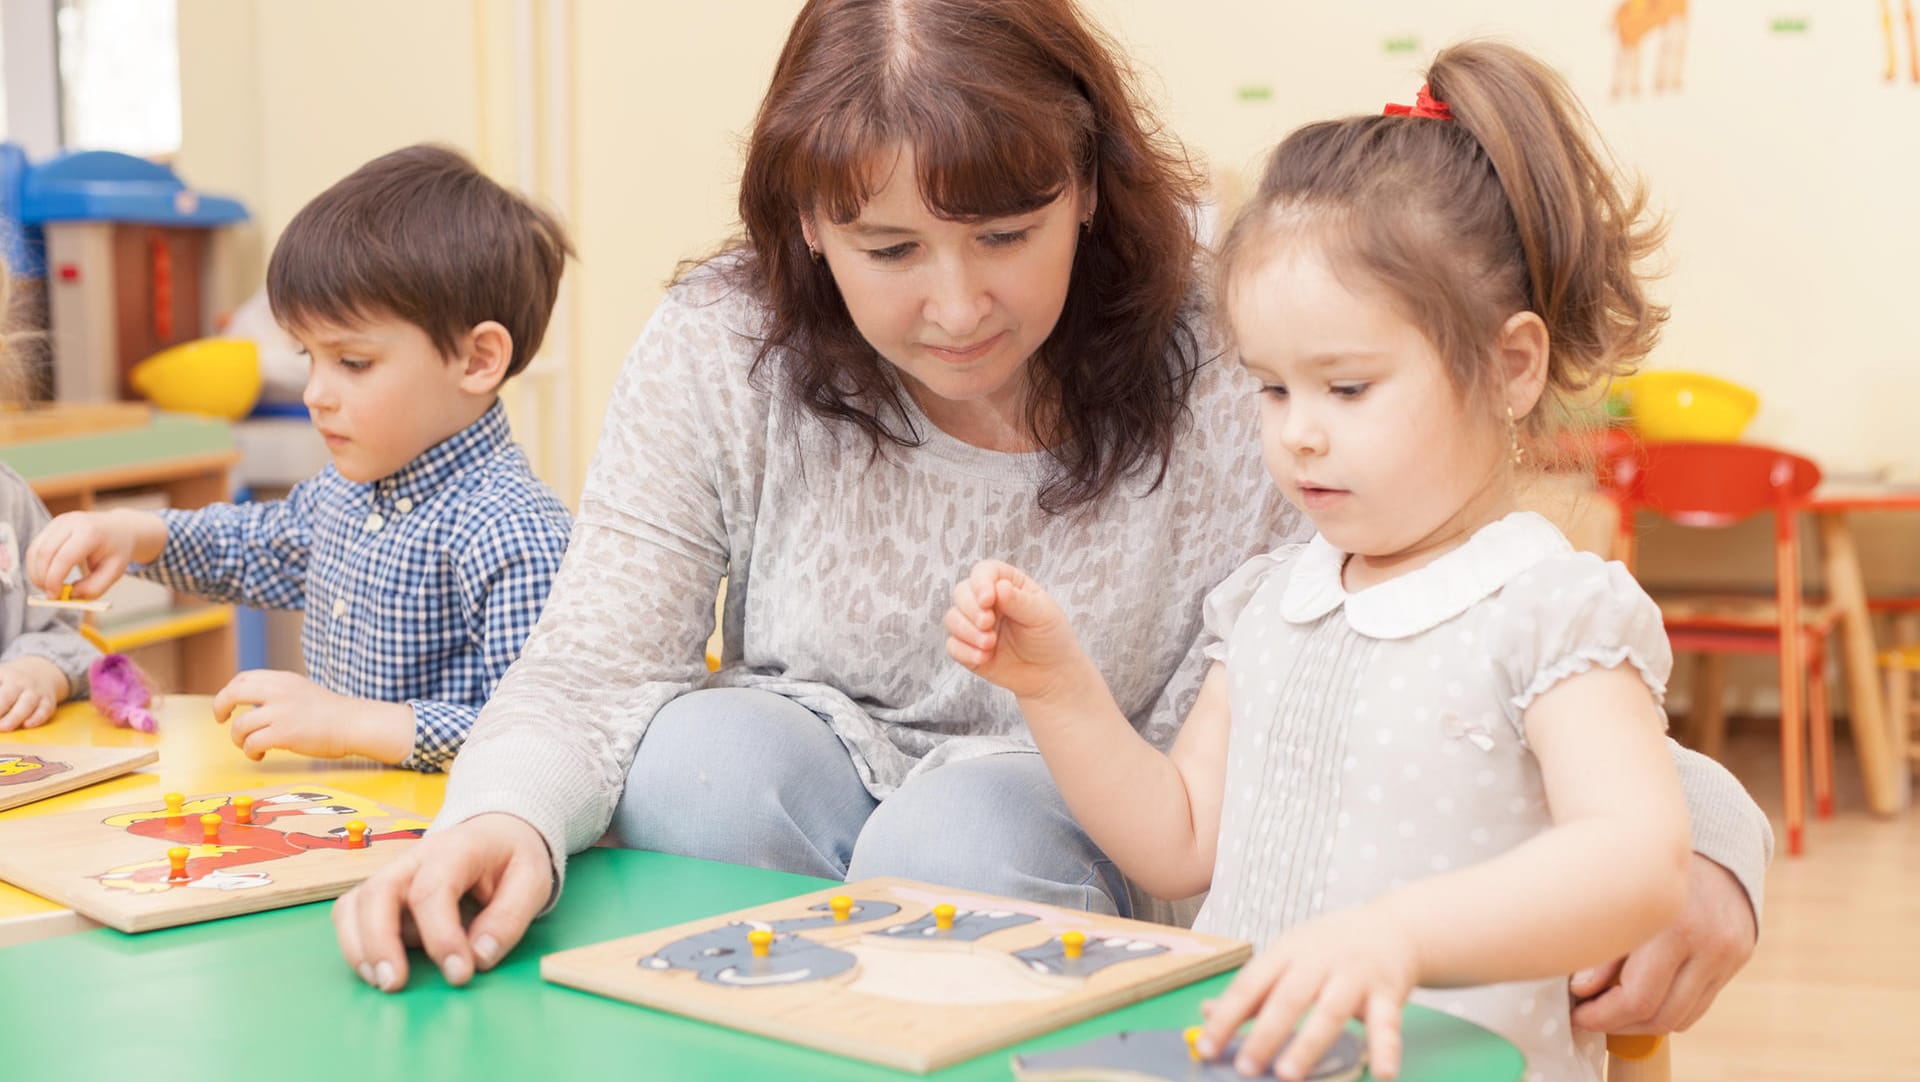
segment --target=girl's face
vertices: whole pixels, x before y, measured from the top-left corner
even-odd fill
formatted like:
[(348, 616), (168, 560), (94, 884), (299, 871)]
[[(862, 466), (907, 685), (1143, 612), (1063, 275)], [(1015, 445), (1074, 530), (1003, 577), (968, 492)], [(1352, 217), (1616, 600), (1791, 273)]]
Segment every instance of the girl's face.
[(903, 374), (909, 392), (934, 421), (955, 437), (984, 445), (996, 445), (1025, 414), (1027, 362), (1054, 329), (1065, 302), (1082, 219), (1092, 210), (1090, 199), (1077, 189), (1032, 213), (981, 221), (954, 221), (934, 215), (919, 192), (914, 152), (907, 146), (884, 166), (883, 182), (855, 220), (842, 224), (815, 213), (804, 224), (808, 239), (824, 256), (856, 327), (876, 351)]
[(1413, 569), (1447, 551), (1508, 510), (1510, 486), (1503, 459), (1510, 443), (1504, 420), (1466, 407), (1429, 339), (1380, 295), (1355, 291), (1336, 274), (1316, 244), (1297, 244), (1278, 248), (1237, 274), (1228, 294), (1228, 314), (1244, 367), (1260, 382), (1263, 457), (1268, 471), (1288, 499), (1304, 510), (1324, 536), (1363, 565), (1349, 565), (1349, 587), (1358, 588), (1371, 573)]

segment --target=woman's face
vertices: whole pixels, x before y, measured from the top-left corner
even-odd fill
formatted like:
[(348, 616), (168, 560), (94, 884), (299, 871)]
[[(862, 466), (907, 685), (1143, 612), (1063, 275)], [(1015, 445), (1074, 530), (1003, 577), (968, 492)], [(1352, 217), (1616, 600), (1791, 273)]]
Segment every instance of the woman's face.
[(1064, 305), (1082, 220), (1092, 211), (1091, 198), (1077, 188), (1039, 210), (1004, 218), (960, 222), (936, 216), (921, 198), (913, 149), (903, 148), (886, 164), (883, 183), (853, 221), (841, 225), (818, 213), (802, 223), (808, 239), (824, 256), (857, 328), (875, 350), (903, 374), (909, 391), (934, 422), (958, 438), (985, 445), (998, 442), (986, 431), (1023, 417), (1026, 400), (1025, 364), (1055, 327)]

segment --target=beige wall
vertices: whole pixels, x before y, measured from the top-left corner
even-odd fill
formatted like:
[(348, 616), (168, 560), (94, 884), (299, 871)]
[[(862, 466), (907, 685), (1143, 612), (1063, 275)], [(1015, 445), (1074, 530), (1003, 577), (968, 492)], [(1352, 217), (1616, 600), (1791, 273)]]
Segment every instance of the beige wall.
[[(1659, 287), (1675, 315), (1653, 365), (1711, 371), (1757, 388), (1764, 405), (1748, 436), (1801, 448), (1833, 471), (1888, 470), (1919, 477), (1909, 373), (1920, 364), (1920, 198), (1920, 84), (1883, 80), (1885, 45), (1874, 0), (1834, 0), (1810, 6), (1806, 33), (1774, 33), (1775, 12), (1734, 0), (1694, 0), (1681, 92), (1649, 92), (1657, 45), (1641, 58), (1643, 95), (1618, 102), (1609, 95), (1615, 55), (1611, 1), (1434, 0), (1421, 4), (1313, 4), (1252, 0), (1084, 0), (1138, 59), (1144, 85), (1194, 151), (1227, 170), (1255, 171), (1261, 151), (1299, 122), (1410, 100), (1422, 62), (1441, 44), (1470, 33), (1495, 33), (1537, 50), (1569, 78), (1624, 163), (1644, 175), (1672, 220), (1671, 273)], [(514, 183), (531, 154), (536, 193), (564, 207), (580, 246), (558, 343), (541, 358), (546, 390), (510, 396), (518, 428), (538, 430), (535, 466), (570, 502), (576, 494), (617, 369), (679, 260), (705, 253), (730, 234), (741, 140), (799, 0), (740, 0), (685, 5), (657, 0), (331, 0), (327, 4), (179, 0), (185, 135), (178, 165), (193, 184), (242, 195), (261, 223), (254, 261), (300, 203), (369, 156), (416, 139), (444, 140), (471, 152), (498, 177)], [(1650, 546), (1648, 572), (1657, 577), (1766, 576), (1765, 530), (1745, 530), (1731, 547), (1717, 539)], [(1920, 530), (1891, 521), (1866, 528), (1868, 556), (1897, 582), (1920, 586)], [(535, 109), (530, 137), (520, 110)]]
[[(326, 4), (179, 0), (184, 133), (177, 166), (192, 185), (242, 197), (257, 223), (238, 238), (236, 281), (257, 286), (274, 237), (298, 208), (334, 180), (379, 153), (416, 141), (444, 141), (470, 154), (494, 175), (563, 208), (579, 249), (547, 349), (507, 400), (540, 473), (571, 503), (597, 438), (603, 406), (624, 353), (660, 297), (677, 260), (705, 252), (730, 233), (739, 136), (748, 124), (788, 24), (800, 5), (794, 0), (744, 0), (692, 5), (620, 0), (329, 0)], [(550, 52), (547, 34), (557, 25), (561, 39)], [(522, 109), (533, 119), (530, 136), (521, 123)]]
[(583, 459), (598, 438), (599, 416), (625, 353), (658, 303), (678, 261), (707, 254), (733, 233), (741, 144), (798, 4), (795, 0), (731, 0), (714, 4), (585, 0), (576, 5), (575, 47), (577, 222), (582, 254), (581, 293), (580, 443)]
[[(329, 0), (325, 4), (179, 0), (183, 136), (175, 167), (196, 187), (240, 197), (254, 218), (233, 240), (232, 305), (259, 287), (274, 238), (298, 209), (327, 186), (373, 156), (415, 142), (445, 143), (466, 152), (498, 178), (514, 183), (522, 149), (516, 128), (518, 9), (510, 0)], [(566, 410), (544, 408), (556, 387), (565, 392), (577, 363), (569, 335), (555, 329), (534, 368), (509, 385), (505, 397), (523, 442), (527, 442), (542, 475), (570, 500), (575, 492), (574, 429)], [(551, 202), (555, 196), (536, 180), (525, 186)]]
[[(1694, 3), (1682, 92), (1614, 102), (1607, 93), (1615, 56), (1608, 1), (1544, 5), (1521, 0), (1345, 5), (1236, 0), (1088, 0), (1134, 54), (1171, 124), (1198, 153), (1226, 168), (1253, 171), (1264, 148), (1297, 123), (1410, 97), (1421, 60), (1442, 43), (1472, 32), (1495, 32), (1538, 50), (1568, 75), (1625, 163), (1650, 179), (1658, 205), (1672, 214), (1671, 275), (1661, 287), (1675, 314), (1654, 366), (1708, 369), (1756, 387), (1765, 404), (1749, 435), (1805, 449), (1833, 470), (1920, 469), (1911, 448), (1907, 373), (1920, 359), (1920, 322), (1911, 315), (1920, 267), (1920, 85), (1885, 83), (1879, 12), (1870, 0), (1817, 4), (1806, 33), (1773, 33), (1773, 14), (1733, 0)], [(444, 140), (478, 155), (496, 174), (513, 180), (515, 0), (334, 0), (326, 5), (180, 0), (185, 136), (179, 165), (197, 185), (240, 193), (256, 211), (264, 243), (312, 193), (372, 154), (418, 139)], [(677, 260), (704, 252), (730, 232), (739, 143), (798, 0), (741, 0), (702, 4), (577, 0), (571, 4), (570, 212), (583, 252), (574, 282), (579, 306), (572, 400), (582, 455), (598, 432), (594, 410)], [(1245, 87), (1266, 88), (1265, 99), (1244, 100)], [(1389, 50), (1389, 41), (1414, 41), (1413, 51)], [(556, 0), (531, 0), (540, 18)]]
[[(1668, 334), (1650, 366), (1707, 370), (1758, 389), (1764, 405), (1747, 436), (1799, 448), (1833, 471), (1897, 468), (1920, 480), (1911, 373), (1920, 366), (1920, 198), (1920, 83), (1886, 83), (1879, 5), (1872, 0), (1838, 0), (1778, 9), (1731, 0), (1694, 1), (1680, 92), (1648, 94), (1658, 44), (1642, 48), (1642, 96), (1615, 100), (1610, 93), (1616, 50), (1610, 0), (1544, 4), (1528, 0), (1435, 0), (1427, 3), (1313, 4), (1242, 0), (1093, 0), (1154, 76), (1172, 126), (1212, 162), (1256, 173), (1263, 150), (1302, 122), (1410, 101), (1431, 52), (1464, 35), (1495, 34), (1537, 51), (1567, 76), (1624, 164), (1647, 177), (1657, 206), (1671, 214), (1670, 275), (1659, 288), (1674, 310)], [(1805, 33), (1776, 33), (1774, 19), (1795, 13), (1809, 20)], [(1269, 88), (1265, 100), (1242, 100), (1242, 87)], [(1390, 51), (1387, 43), (1412, 39), (1414, 52)], [(1905, 41), (1897, 41), (1901, 72), (1907, 69)]]

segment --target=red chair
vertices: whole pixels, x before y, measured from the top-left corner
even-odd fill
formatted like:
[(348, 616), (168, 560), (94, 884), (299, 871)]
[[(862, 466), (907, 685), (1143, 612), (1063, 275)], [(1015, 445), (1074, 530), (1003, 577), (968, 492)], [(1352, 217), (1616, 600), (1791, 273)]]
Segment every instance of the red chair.
[(1803, 604), (1797, 514), (1822, 477), (1815, 462), (1791, 452), (1749, 443), (1673, 443), (1631, 444), (1608, 449), (1601, 485), (1622, 507), (1616, 555), (1632, 568), (1634, 512), (1647, 510), (1684, 526), (1720, 528), (1769, 511), (1775, 520), (1775, 593), (1772, 599), (1723, 594), (1656, 594), (1674, 653), (1695, 652), (1703, 659), (1694, 691), (1704, 750), (1716, 751), (1722, 730), (1720, 654), (1779, 654), (1783, 787), (1789, 854), (1802, 853), (1805, 816), (1805, 744), (1809, 730), (1816, 809), (1822, 819), (1832, 814), (1832, 730), (1826, 670), (1827, 643), (1839, 621), (1839, 610), (1825, 603)]

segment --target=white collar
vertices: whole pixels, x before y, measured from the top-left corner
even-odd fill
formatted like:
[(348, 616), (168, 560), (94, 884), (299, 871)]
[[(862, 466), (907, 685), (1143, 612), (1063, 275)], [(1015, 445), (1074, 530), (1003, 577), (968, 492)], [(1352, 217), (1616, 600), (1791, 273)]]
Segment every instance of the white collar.
[(1495, 592), (1523, 572), (1551, 556), (1572, 551), (1562, 533), (1546, 519), (1534, 512), (1514, 512), (1480, 529), (1464, 543), (1425, 566), (1356, 593), (1347, 593), (1341, 582), (1346, 555), (1317, 533), (1306, 545), (1295, 562), (1281, 601), (1281, 615), (1291, 623), (1311, 623), (1344, 605), (1349, 625), (1357, 632), (1376, 639), (1397, 639), (1415, 636), (1448, 621)]

